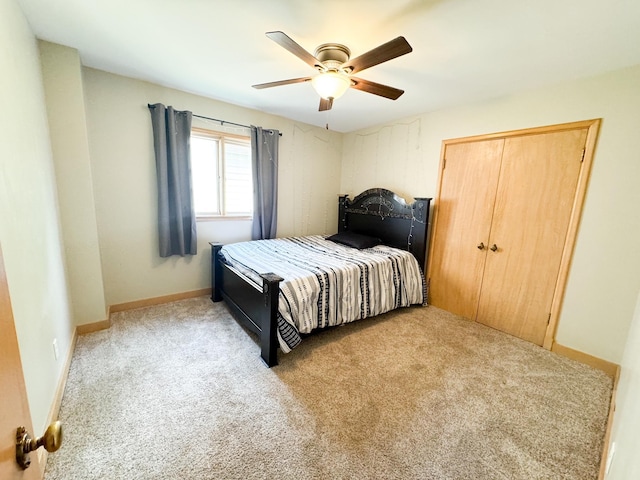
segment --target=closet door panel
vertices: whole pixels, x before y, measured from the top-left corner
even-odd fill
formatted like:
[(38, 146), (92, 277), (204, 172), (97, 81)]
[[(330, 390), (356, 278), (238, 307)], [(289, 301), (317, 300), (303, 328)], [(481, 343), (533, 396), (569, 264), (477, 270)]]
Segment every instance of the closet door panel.
[(509, 138), (505, 142), (489, 244), (498, 248), (494, 251), (490, 250), (487, 255), (478, 310), (477, 320), (485, 324), (542, 346), (544, 340), (562, 257), (582, 165), (582, 157), (586, 139), (587, 129), (579, 129)]
[[(486, 248), (489, 235), (504, 139), (446, 145), (444, 167), (441, 173), (440, 186), (436, 207), (434, 232), (430, 270), (429, 302), (435, 306), (471, 319), (475, 319), (478, 303), (482, 274), (486, 257)], [(485, 245), (481, 250), (477, 246), (481, 243)]]

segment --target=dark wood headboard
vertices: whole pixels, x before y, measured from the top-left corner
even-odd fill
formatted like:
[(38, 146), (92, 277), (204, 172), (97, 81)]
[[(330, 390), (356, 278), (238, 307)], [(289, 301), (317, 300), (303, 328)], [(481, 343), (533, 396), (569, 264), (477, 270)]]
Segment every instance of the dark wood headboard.
[(351, 201), (346, 194), (339, 197), (339, 219), (338, 232), (349, 231), (380, 238), (384, 244), (409, 251), (416, 257), (421, 268), (425, 268), (429, 210), (431, 198), (415, 198), (413, 203), (407, 204), (405, 200), (391, 191), (381, 188), (372, 188), (358, 195)]

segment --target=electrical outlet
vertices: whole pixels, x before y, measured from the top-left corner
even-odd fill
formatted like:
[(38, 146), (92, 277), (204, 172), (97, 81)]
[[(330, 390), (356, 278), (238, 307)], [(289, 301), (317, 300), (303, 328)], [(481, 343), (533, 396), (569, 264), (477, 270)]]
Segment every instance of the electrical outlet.
[(616, 447), (616, 443), (614, 442), (613, 442), (610, 447), (607, 457), (606, 465), (605, 470), (605, 475), (608, 475), (614, 456)]
[(54, 339), (53, 342), (53, 349), (54, 357), (57, 362), (59, 355), (59, 354), (57, 342), (57, 339)]

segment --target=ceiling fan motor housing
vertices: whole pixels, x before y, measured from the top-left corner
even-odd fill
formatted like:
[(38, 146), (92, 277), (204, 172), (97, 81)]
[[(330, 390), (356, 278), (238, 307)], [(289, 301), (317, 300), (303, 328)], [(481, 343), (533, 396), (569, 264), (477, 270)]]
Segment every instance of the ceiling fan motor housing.
[(349, 60), (351, 52), (350, 52), (349, 48), (343, 45), (334, 43), (326, 43), (317, 47), (315, 51), (314, 56), (323, 63), (328, 70), (338, 70), (340, 66)]

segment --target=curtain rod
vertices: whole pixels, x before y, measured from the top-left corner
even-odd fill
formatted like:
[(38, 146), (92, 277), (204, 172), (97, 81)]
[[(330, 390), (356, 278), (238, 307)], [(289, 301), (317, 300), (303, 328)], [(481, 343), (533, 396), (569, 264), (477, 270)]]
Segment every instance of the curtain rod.
[[(228, 124), (245, 128), (251, 128), (251, 126), (237, 123), (223, 120), (205, 116), (194, 114), (192, 112), (192, 116), (200, 118), (214, 121), (219, 122), (223, 127), (225, 123)], [(149, 108), (155, 108), (155, 105), (149, 104), (148, 105)], [(283, 136), (281, 132), (279, 132), (279, 136)]]

